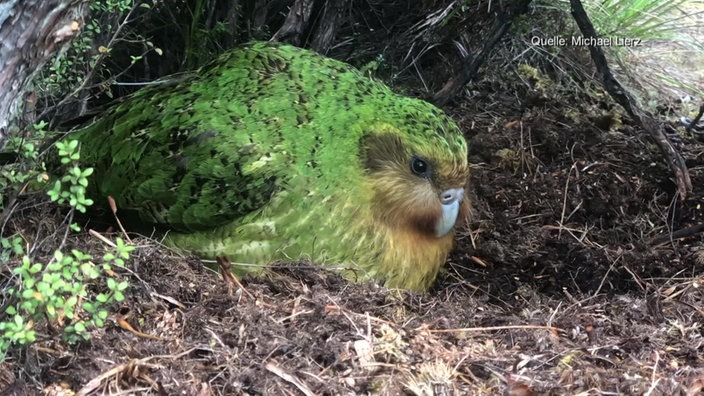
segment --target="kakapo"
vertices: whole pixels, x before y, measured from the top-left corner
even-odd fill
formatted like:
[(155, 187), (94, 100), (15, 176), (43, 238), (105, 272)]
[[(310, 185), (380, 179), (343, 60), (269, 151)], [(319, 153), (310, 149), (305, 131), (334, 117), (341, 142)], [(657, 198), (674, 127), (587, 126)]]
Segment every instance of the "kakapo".
[(178, 83), (148, 86), (124, 100), (88, 126), (67, 136), (80, 142), (82, 165), (94, 168), (88, 195), (101, 202), (110, 195), (121, 210), (131, 210), (146, 224), (169, 228), (166, 243), (203, 258), (226, 257), (234, 262), (266, 264), (276, 260), (310, 259), (314, 263), (351, 268), (347, 273), (356, 280), (374, 278), (389, 287), (424, 290), (433, 282), (453, 246), (455, 225), (470, 212), (465, 193), (469, 175), (466, 141), (457, 125), (442, 110), (422, 100), (402, 96), (346, 64), (297, 47), (276, 43), (254, 43), (229, 51)]

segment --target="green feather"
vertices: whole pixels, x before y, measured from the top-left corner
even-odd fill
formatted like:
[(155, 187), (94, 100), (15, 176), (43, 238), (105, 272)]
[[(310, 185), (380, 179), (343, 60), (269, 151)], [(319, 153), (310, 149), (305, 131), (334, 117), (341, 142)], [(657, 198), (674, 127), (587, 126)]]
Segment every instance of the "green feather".
[(364, 147), (369, 137), (393, 136), (401, 142), (387, 164), (407, 162), (412, 154), (434, 159), (437, 173), (427, 180), (408, 179), (439, 192), (449, 172), (464, 184), (467, 177), (466, 143), (455, 123), (440, 110), (424, 101), (398, 96), (386, 86), (367, 77), (346, 64), (292, 46), (269, 43), (254, 43), (227, 53), (178, 84), (144, 88), (87, 127), (68, 136), (81, 142), (81, 160), (96, 170), (89, 193), (97, 199), (112, 195), (120, 209), (135, 211), (143, 223), (170, 228), (167, 243), (206, 259), (224, 255), (234, 262), (264, 264), (275, 260), (309, 258), (318, 263), (341, 265), (356, 269), (347, 273), (363, 280), (372, 276), (392, 286), (423, 289), (433, 280), (441, 263), (428, 263), (428, 270), (414, 276), (414, 267), (426, 265), (411, 258), (395, 264), (378, 264), (388, 249), (393, 249), (390, 237), (395, 231), (375, 206), (380, 199), (381, 180), (372, 168), (367, 157), (383, 150)]

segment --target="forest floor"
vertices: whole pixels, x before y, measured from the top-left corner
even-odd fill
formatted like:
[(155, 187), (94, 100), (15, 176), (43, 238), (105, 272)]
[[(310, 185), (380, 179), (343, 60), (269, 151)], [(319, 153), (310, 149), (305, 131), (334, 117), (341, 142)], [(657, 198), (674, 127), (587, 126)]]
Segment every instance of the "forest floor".
[[(655, 145), (602, 94), (586, 97), (523, 70), (483, 79), (472, 86), (471, 97), (448, 109), (467, 135), (473, 167), (471, 186), (475, 211), (471, 224), (461, 232), (447, 269), (430, 292), (423, 294), (390, 290), (371, 284), (350, 284), (334, 273), (304, 263), (274, 267), (264, 277), (241, 279), (243, 289), (231, 288), (196, 259), (182, 257), (145, 238), (134, 240), (139, 247), (123, 274), (131, 283), (126, 300), (114, 309), (107, 327), (92, 331), (90, 340), (71, 347), (50, 336), (8, 357), (0, 369), (6, 387), (3, 394), (92, 395), (106, 394), (207, 395), (307, 395), (384, 394), (449, 395), (488, 394), (521, 395), (612, 394), (693, 395), (704, 392), (704, 241), (701, 234), (655, 244), (654, 239), (704, 221), (704, 143), (677, 126), (678, 112), (663, 107), (661, 116), (689, 166), (694, 192), (684, 200), (678, 198), (668, 169)], [(68, 243), (102, 251), (102, 242), (84, 234), (69, 238)]]

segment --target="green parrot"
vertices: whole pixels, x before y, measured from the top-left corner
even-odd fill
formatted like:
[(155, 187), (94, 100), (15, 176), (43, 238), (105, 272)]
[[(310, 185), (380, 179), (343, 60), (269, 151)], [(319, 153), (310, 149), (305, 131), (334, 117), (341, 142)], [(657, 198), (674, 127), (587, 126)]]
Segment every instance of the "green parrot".
[(237, 263), (264, 265), (273, 261), (308, 259), (317, 264), (343, 267), (345, 275), (354, 280), (376, 279), (389, 287), (423, 291), (431, 285), (453, 246), (455, 224), (469, 213), (465, 192), (469, 173), (466, 142), (457, 125), (439, 109), (421, 100), (400, 96), (346, 64), (303, 49), (277, 43), (253, 43), (230, 51), (178, 83), (152, 86), (138, 91), (90, 125), (67, 136), (80, 142), (82, 165), (95, 168), (88, 194), (101, 202), (110, 195), (119, 209), (133, 211), (145, 225), (168, 228), (166, 243), (207, 260), (225, 257)]

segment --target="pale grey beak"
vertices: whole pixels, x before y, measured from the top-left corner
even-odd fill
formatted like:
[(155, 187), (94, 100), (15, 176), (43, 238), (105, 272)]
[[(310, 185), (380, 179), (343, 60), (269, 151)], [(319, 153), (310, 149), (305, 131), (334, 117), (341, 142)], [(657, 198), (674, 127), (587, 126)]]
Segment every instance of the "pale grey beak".
[(459, 213), (459, 209), (463, 199), (464, 193), (464, 189), (460, 188), (452, 188), (454, 189), (449, 189), (442, 192), (439, 197), (442, 205), (442, 213), (441, 217), (436, 224), (436, 237), (442, 237), (452, 230), (456, 222)]

